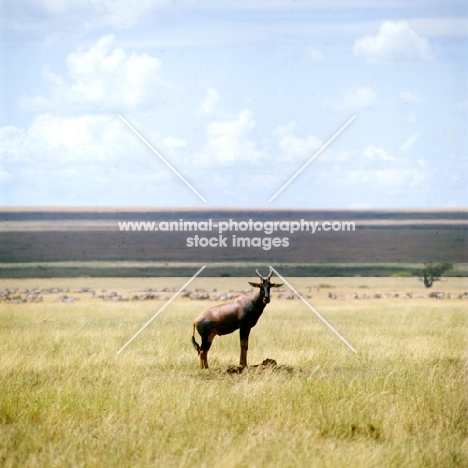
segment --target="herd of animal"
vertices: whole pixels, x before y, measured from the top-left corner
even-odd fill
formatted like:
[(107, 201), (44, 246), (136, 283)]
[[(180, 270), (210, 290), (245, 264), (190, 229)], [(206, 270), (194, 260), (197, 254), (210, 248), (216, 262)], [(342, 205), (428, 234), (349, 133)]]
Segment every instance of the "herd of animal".
[[(105, 301), (125, 302), (132, 301), (167, 301), (179, 289), (166, 287), (162, 288), (147, 288), (142, 291), (127, 295), (122, 294), (115, 291), (107, 291), (103, 290), (98, 293), (92, 288), (87, 287), (76, 290), (65, 288), (51, 287), (53, 288), (0, 288), (0, 302), (13, 304), (36, 303), (42, 302), (47, 295), (55, 302), (72, 303), (80, 300), (81, 295), (87, 293), (88, 297)], [(313, 297), (311, 293), (320, 293), (322, 299), (340, 300), (399, 299), (420, 299), (424, 298), (447, 299), (468, 299), (468, 292), (457, 294), (433, 291), (429, 293), (416, 294), (408, 292), (400, 293), (360, 293), (342, 294), (329, 291), (325, 293), (326, 288), (314, 287), (309, 287), (307, 292), (301, 293), (304, 298), (309, 299)], [(181, 293), (180, 297), (198, 301), (218, 301), (222, 302), (231, 300), (240, 294), (252, 293), (253, 288), (247, 288), (232, 290), (225, 292), (219, 292), (214, 288), (198, 288), (193, 291), (185, 290)], [(297, 300), (298, 296), (292, 292), (288, 292), (283, 288), (276, 288), (274, 298), (280, 300)]]

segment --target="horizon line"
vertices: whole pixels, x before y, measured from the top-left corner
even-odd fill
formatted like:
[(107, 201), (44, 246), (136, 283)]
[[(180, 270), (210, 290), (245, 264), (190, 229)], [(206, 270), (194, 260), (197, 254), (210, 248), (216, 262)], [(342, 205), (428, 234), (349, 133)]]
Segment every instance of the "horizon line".
[(21, 212), (30, 211), (57, 212), (61, 211), (70, 212), (118, 212), (139, 211), (154, 212), (193, 211), (211, 212), (218, 211), (240, 211), (275, 212), (281, 211), (316, 212), (326, 211), (329, 212), (385, 212), (389, 213), (394, 212), (468, 212), (468, 206), (464, 207), (389, 207), (371, 208), (367, 207), (337, 208), (316, 207), (310, 208), (296, 207), (277, 207), (273, 208), (251, 207), (190, 207), (178, 206), (166, 207), (144, 206), (85, 206), (71, 205), (61, 206), (49, 205), (45, 206), (27, 205), (22, 205), (18, 206), (0, 206), (0, 212)]

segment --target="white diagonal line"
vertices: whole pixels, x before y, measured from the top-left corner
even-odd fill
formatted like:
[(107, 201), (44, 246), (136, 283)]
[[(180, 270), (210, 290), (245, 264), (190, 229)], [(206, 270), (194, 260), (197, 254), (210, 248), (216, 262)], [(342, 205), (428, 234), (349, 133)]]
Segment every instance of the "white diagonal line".
[(119, 118), (143, 141), (170, 169), (198, 196), (203, 202), (207, 202), (205, 198), (178, 172), (155, 148), (131, 125), (127, 120), (122, 117), (122, 115), (118, 114)]
[(294, 287), (271, 266), (270, 267), (274, 273), (285, 283), (319, 318), (324, 323), (355, 353), (357, 354), (357, 352), (340, 333), (321, 316), (310, 304)]
[(202, 270), (206, 268), (206, 266), (201, 267), (197, 273), (178, 290), (171, 299), (170, 299), (160, 308), (156, 314), (141, 327), (139, 331), (135, 333), (133, 337), (116, 353), (120, 354), (138, 335), (156, 318), (187, 286), (200, 274)]
[(356, 118), (355, 114), (351, 119), (349, 119), (347, 123), (341, 127), (339, 131), (334, 134), (311, 158), (287, 181), (268, 201), (269, 202), (273, 201), (293, 180), (313, 161), (338, 135)]

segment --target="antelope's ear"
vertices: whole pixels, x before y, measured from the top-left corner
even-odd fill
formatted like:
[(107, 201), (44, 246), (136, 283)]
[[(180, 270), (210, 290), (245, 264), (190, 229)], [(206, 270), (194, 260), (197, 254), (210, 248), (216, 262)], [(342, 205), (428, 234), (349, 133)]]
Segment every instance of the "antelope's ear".
[(247, 282), (252, 286), (255, 287), (259, 287), (259, 288), (261, 287), (261, 283), (249, 282), (251, 281)]
[(283, 286), (284, 283), (271, 283), (271, 287), (279, 287)]

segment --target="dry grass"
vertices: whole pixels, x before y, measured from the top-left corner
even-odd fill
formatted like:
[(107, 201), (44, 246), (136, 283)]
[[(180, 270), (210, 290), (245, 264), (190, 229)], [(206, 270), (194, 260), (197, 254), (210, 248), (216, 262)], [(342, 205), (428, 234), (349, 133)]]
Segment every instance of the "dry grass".
[[(336, 466), (383, 467), (419, 466), (423, 467), (468, 466), (467, 337), (466, 300), (452, 299), (329, 300), (323, 293), (426, 292), (414, 278), (304, 278), (291, 280), (301, 291), (311, 287), (311, 303), (359, 350), (356, 357), (298, 301), (273, 300), (251, 334), (249, 362), (253, 364), (273, 357), (281, 367), (257, 373), (223, 374), (218, 370), (239, 360), (238, 334), (216, 339), (210, 352), (210, 371), (198, 371), (198, 358), (190, 343), (191, 321), (207, 303), (178, 299), (118, 357), (115, 352), (159, 309), (161, 302), (105, 302), (83, 295), (78, 303), (66, 304), (53, 302), (53, 295), (40, 304), (0, 304), (0, 465), (7, 467), (101, 466), (260, 467)], [(77, 287), (90, 286), (126, 293), (147, 287), (180, 286), (186, 280), (116, 279), (14, 280), (2, 282), (5, 287)], [(199, 279), (192, 287), (245, 288), (245, 279)], [(451, 279), (436, 286), (437, 290), (458, 293), (467, 289), (464, 279)], [(322, 283), (333, 287), (317, 290)]]

